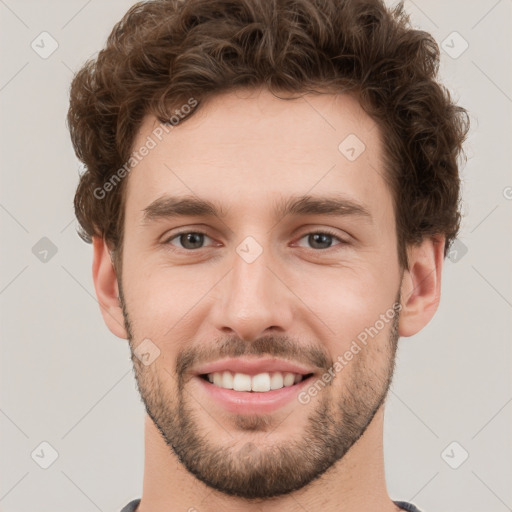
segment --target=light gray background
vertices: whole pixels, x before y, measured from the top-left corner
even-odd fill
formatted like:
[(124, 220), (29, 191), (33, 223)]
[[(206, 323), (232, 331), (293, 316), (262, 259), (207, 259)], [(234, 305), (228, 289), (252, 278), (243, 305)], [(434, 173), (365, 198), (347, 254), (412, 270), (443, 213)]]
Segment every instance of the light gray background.
[[(117, 511), (131, 499), (142, 495), (144, 410), (135, 387), (127, 343), (112, 336), (102, 322), (91, 279), (92, 249), (76, 236), (72, 202), (79, 171), (65, 124), (69, 85), (74, 71), (101, 48), (112, 27), (133, 2), (129, 0), (47, 1), (0, 0), (1, 194), (0, 198), (1, 246), (0, 300), (1, 304), (0, 511)], [(432, 33), (440, 45), (445, 38), (452, 54), (460, 50), (464, 41), (449, 35), (456, 30), (470, 45), (456, 60), (443, 51), (442, 77), (459, 102), (470, 111), (473, 125), (466, 149), (469, 160), (463, 171), (465, 214), (460, 241), (468, 249), (445, 263), (442, 304), (434, 320), (417, 336), (401, 340), (396, 375), (387, 405), (385, 448), (388, 487), (391, 498), (413, 501), (427, 512), (500, 512), (512, 509), (510, 339), (512, 298), (510, 258), (512, 225), (511, 126), (511, 0), (463, 1), (406, 1), (415, 25)], [(48, 469), (42, 469), (30, 456), (43, 440), (51, 444), (60, 456)], [(42, 31), (48, 31), (60, 46), (45, 60), (30, 47)], [(31, 250), (42, 237), (50, 238), (58, 252), (43, 263)], [(470, 457), (456, 470), (444, 461), (458, 462), (464, 449)], [(441, 454), (453, 440), (460, 444), (443, 459)]]

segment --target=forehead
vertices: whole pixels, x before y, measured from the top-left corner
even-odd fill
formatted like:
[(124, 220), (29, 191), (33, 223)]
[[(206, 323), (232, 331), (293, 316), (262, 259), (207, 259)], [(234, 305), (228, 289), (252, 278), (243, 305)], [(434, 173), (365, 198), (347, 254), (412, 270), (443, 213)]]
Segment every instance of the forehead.
[(284, 197), (311, 194), (340, 193), (371, 205), (377, 202), (384, 208), (391, 203), (390, 193), (384, 180), (383, 156), (378, 126), (365, 112), (353, 97), (343, 94), (309, 94), (297, 99), (281, 99), (264, 90), (255, 92), (234, 92), (218, 95), (200, 106), (197, 112), (188, 119), (162, 131), (159, 123), (154, 116), (146, 116), (134, 140), (133, 151), (138, 152), (144, 146), (151, 147), (130, 172), (127, 191), (127, 214), (141, 214), (146, 206), (163, 195), (193, 195), (225, 205), (237, 214), (254, 212), (264, 204), (273, 204)]

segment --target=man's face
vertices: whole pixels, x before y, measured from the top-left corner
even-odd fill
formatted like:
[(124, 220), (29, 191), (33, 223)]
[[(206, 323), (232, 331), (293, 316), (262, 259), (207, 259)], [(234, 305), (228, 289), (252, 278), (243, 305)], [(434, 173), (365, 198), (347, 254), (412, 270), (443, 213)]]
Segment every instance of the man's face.
[[(366, 429), (385, 398), (392, 377), (397, 339), (397, 314), (389, 316), (399, 296), (401, 277), (391, 193), (383, 178), (383, 151), (377, 126), (350, 96), (308, 95), (304, 99), (284, 101), (267, 92), (220, 95), (202, 106), (193, 117), (171, 129), (160, 141), (152, 132), (159, 126), (154, 117), (147, 116), (134, 143), (135, 151), (152, 138), (156, 144), (130, 174), (127, 188), (121, 298), (132, 353), (140, 344), (154, 361), (146, 365), (133, 355), (138, 385), (149, 415), (185, 467), (204, 483), (224, 493), (249, 498), (268, 498), (300, 489), (341, 460)], [(183, 199), (209, 202), (220, 210), (216, 213), (172, 207), (171, 201)], [(330, 203), (314, 203), (318, 198), (342, 201), (345, 206), (334, 213)], [(255, 387), (255, 391), (225, 390), (234, 381), (237, 388)], [(283, 208), (302, 198), (286, 215)]]

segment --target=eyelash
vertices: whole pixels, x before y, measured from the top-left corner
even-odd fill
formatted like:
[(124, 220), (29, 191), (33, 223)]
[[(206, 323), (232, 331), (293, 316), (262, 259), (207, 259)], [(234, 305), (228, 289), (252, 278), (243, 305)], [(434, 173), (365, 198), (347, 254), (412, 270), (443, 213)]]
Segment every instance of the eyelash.
[[(335, 239), (339, 242), (338, 246), (348, 245), (348, 242), (340, 238), (337, 234), (327, 229), (318, 230), (305, 233), (298, 239), (301, 240), (305, 237), (311, 235), (320, 234), (327, 235)], [(203, 235), (209, 238), (208, 234), (202, 231), (197, 231), (185, 230), (174, 234), (163, 242), (165, 246), (166, 245), (173, 245), (169, 243), (175, 239), (180, 237), (182, 235), (188, 234), (192, 234)], [(189, 252), (195, 252), (205, 248), (201, 247), (197, 249), (175, 248), (178, 250)], [(337, 246), (332, 246), (324, 249), (319, 249), (309, 248), (316, 252), (325, 252)]]

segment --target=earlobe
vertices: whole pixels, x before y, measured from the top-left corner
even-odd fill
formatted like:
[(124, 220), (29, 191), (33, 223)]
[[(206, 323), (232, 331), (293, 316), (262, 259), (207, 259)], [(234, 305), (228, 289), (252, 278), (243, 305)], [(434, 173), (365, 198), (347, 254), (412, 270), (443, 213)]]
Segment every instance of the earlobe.
[(404, 271), (401, 287), (401, 300), (402, 306), (399, 323), (399, 335), (405, 337), (414, 335), (427, 325), (434, 315), (440, 302), (442, 265), (443, 265), (445, 236), (432, 236), (426, 238), (419, 244), (409, 247), (408, 252), (409, 269)]
[(129, 339), (124, 324), (124, 318), (118, 296), (119, 291), (117, 277), (114, 267), (112, 263), (109, 249), (106, 241), (98, 237), (93, 237), (93, 248), (94, 250), (92, 272), (93, 270), (93, 279), (97, 297), (104, 320), (110, 331), (115, 335), (123, 339)]

